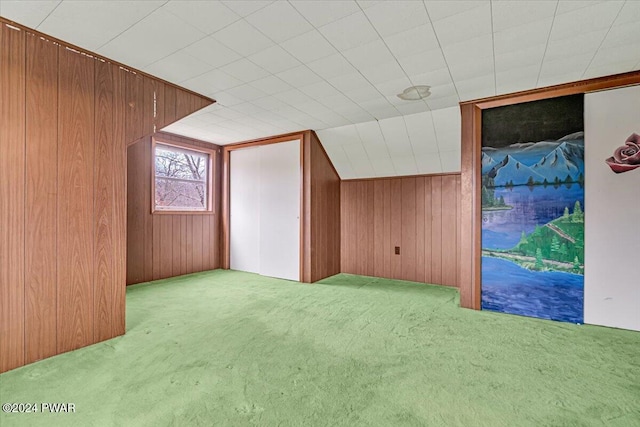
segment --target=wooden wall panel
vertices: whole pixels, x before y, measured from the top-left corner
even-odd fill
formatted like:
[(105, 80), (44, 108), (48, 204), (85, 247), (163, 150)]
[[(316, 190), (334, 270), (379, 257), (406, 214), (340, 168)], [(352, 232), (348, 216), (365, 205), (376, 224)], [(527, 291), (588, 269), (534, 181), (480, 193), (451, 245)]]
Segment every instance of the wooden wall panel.
[(30, 363), (56, 354), (56, 308), (57, 288), (56, 265), (57, 161), (57, 116), (58, 90), (57, 73), (51, 71), (58, 68), (58, 47), (53, 43), (30, 34), (26, 36), (27, 48), (30, 53), (26, 59), (26, 156), (29, 160), (26, 166), (25, 220), (26, 224), (25, 247), (25, 262), (28, 267), (25, 271), (25, 362)]
[(303, 242), (302, 263), (302, 276), (304, 282), (315, 282), (324, 278), (340, 272), (341, 233), (340, 226), (341, 209), (340, 204), (340, 179), (319, 140), (315, 132), (309, 131), (303, 134), (303, 199), (304, 211), (301, 238)]
[(24, 333), (25, 303), (24, 298), (25, 290), (24, 273), (25, 263), (24, 254), (25, 224), (24, 220), (25, 174), (25, 33), (0, 24), (0, 207), (0, 373), (25, 364), (25, 349)]
[(417, 240), (416, 236), (417, 232), (417, 215), (416, 202), (417, 198), (416, 191), (416, 178), (412, 177), (401, 180), (401, 201), (402, 207), (400, 211), (402, 221), (401, 226), (401, 272), (400, 277), (404, 280), (417, 281)]
[(431, 179), (431, 203), (432, 205), (431, 218), (431, 279), (433, 283), (439, 284), (443, 283), (442, 272), (442, 260), (443, 256), (442, 249), (442, 217), (443, 213), (442, 204), (442, 176), (436, 176)]
[[(428, 176), (342, 181), (341, 189), (342, 272), (455, 286), (459, 284), (459, 249), (458, 216), (460, 174), (438, 176)], [(395, 245), (401, 247), (399, 256), (394, 253)]]
[(57, 273), (58, 283), (57, 352), (69, 351), (92, 343), (94, 318), (93, 283), (94, 268), (93, 251), (94, 143), (94, 60), (61, 46), (59, 50), (59, 67), (58, 82), (59, 88), (58, 121), (59, 138), (58, 142), (58, 166), (59, 176), (58, 187), (59, 201), (58, 206)]
[[(153, 111), (155, 81), (149, 76), (127, 70), (121, 65), (27, 28), (0, 18), (0, 198), (0, 372), (56, 354), (123, 334), (125, 329), (126, 229), (126, 147), (131, 138), (141, 136), (152, 129), (159, 119)], [(213, 101), (188, 93), (188, 106), (199, 108)], [(173, 86), (174, 94), (183, 90)], [(155, 102), (164, 114), (164, 106)]]
[[(213, 213), (155, 213), (151, 213), (152, 149), (151, 136), (146, 136), (127, 148), (128, 177), (127, 210), (127, 263), (126, 284), (132, 284), (219, 268), (219, 202), (214, 203)], [(214, 200), (218, 200), (220, 178), (219, 147), (212, 144), (159, 132), (155, 137), (167, 142), (174, 142), (215, 151), (213, 173), (213, 182)]]

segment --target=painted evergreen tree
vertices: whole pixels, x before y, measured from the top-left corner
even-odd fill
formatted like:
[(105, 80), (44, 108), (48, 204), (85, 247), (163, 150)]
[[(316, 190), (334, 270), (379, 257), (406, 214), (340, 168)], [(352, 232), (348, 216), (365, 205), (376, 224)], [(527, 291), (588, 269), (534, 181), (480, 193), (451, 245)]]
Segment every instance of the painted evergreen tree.
[(569, 209), (568, 207), (565, 207), (563, 217), (564, 219), (568, 219), (570, 214)]
[(576, 201), (574, 206), (574, 210), (572, 220), (573, 223), (580, 223), (584, 221), (584, 215), (579, 201)]
[(556, 235), (553, 235), (551, 242), (551, 250), (552, 258), (556, 258), (553, 256), (558, 253), (560, 249), (560, 243)]
[(536, 250), (536, 255), (535, 268), (540, 270), (543, 269), (544, 266), (542, 258), (542, 252), (540, 248), (538, 247)]

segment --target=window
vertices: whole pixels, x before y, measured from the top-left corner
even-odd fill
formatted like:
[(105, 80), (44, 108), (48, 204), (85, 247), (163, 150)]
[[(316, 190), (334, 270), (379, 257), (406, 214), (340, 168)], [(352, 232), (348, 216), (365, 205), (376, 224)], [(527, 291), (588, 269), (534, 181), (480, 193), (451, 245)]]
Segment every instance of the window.
[(154, 211), (183, 211), (194, 212), (211, 210), (210, 195), (210, 177), (211, 153), (181, 147), (159, 142), (154, 142), (154, 167), (155, 173), (154, 184)]

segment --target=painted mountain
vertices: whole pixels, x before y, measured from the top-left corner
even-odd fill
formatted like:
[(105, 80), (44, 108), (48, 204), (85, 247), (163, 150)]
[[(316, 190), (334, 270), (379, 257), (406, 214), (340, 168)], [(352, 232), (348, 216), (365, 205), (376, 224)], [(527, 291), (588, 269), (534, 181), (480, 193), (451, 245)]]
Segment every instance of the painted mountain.
[(493, 148), (489, 149), (483, 147), (482, 158), (482, 172), (483, 176), (492, 180), (487, 186), (499, 187), (503, 186), (534, 185), (570, 182), (581, 182), (584, 178), (584, 132), (578, 132), (553, 141), (545, 141), (513, 144), (509, 146), (497, 149)]

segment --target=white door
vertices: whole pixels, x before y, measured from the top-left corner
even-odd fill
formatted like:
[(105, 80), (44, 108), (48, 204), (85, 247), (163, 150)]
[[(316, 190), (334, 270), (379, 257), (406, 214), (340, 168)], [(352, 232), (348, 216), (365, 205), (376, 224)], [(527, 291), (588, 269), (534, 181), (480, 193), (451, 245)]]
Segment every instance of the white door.
[(230, 156), (230, 263), (231, 269), (256, 273), (260, 273), (260, 229), (259, 212), (260, 208), (259, 189), (260, 154), (258, 148), (248, 148), (244, 149), (231, 151)]
[(230, 159), (230, 265), (232, 269), (257, 273), (267, 276), (299, 281), (300, 251), (300, 186), (301, 182), (300, 157), (300, 141), (291, 141), (232, 151)]
[(267, 276), (299, 281), (300, 247), (300, 142), (296, 141), (278, 143), (261, 146), (260, 213), (260, 274)]

